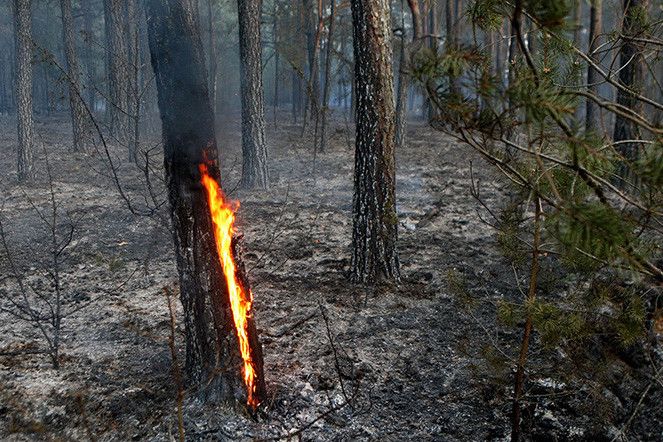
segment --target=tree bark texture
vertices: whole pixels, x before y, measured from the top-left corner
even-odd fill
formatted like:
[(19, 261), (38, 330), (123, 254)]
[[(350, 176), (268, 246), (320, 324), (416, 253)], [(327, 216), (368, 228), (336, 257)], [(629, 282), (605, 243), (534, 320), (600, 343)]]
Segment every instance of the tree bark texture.
[(32, 62), (31, 0), (14, 0), (15, 50), (16, 59), (15, 92), (17, 111), (17, 129), (18, 133), (17, 158), (17, 174), (20, 182), (31, 177), (33, 173), (33, 130), (34, 126), (33, 115), (32, 90), (33, 71)]
[(351, 0), (356, 91), (356, 128), (351, 276), (355, 282), (374, 283), (384, 279), (399, 279), (399, 261), (396, 247), (398, 222), (395, 201), (395, 119), (389, 2), (385, 0)]
[(111, 133), (122, 142), (126, 141), (129, 124), (127, 116), (128, 105), (127, 101), (128, 93), (128, 69), (127, 46), (125, 32), (125, 15), (124, 0), (104, 0), (105, 16), (107, 63), (108, 70), (107, 79), (109, 86), (109, 103), (107, 103), (107, 111), (109, 115)]
[[(163, 129), (164, 159), (180, 285), (180, 296), (183, 307), (186, 345), (186, 371), (189, 382), (208, 400), (247, 400), (242, 378), (242, 362), (226, 284), (217, 255), (212, 222), (205, 191), (201, 184), (200, 164), (206, 164), (211, 177), (218, 181), (219, 175), (213, 113), (209, 97), (205, 61), (199, 32), (188, 0), (146, 0), (149, 43), (152, 65), (154, 69)], [(253, 318), (249, 316), (248, 333), (252, 348), (252, 357), (257, 369), (257, 386), (256, 395), (260, 402), (265, 396), (262, 355)], [(240, 260), (238, 264), (241, 284), (247, 284)]]
[(79, 151), (84, 149), (87, 136), (87, 121), (85, 107), (82, 97), (83, 92), (81, 88), (80, 75), (77, 53), (71, 0), (61, 0), (62, 30), (69, 88), (69, 94), (70, 112), (72, 124), (73, 138), (73, 151)]
[[(648, 0), (623, 0), (624, 17), (622, 31), (624, 36), (620, 50), (620, 59), (619, 82), (629, 90), (617, 89), (617, 103), (638, 113), (642, 113), (643, 107), (636, 95), (642, 89), (643, 81), (644, 59), (642, 43), (636, 41), (629, 37), (641, 37), (645, 29), (642, 18), (647, 16)], [(641, 138), (639, 127), (632, 121), (616, 114), (613, 141), (636, 140)], [(640, 144), (636, 143), (624, 143), (619, 145), (619, 151), (625, 160), (620, 167), (619, 174), (624, 179), (629, 178), (630, 170), (628, 163), (637, 160)]]
[(242, 187), (250, 189), (255, 188), (265, 189), (269, 186), (268, 165), (268, 155), (265, 138), (264, 95), (262, 72), (261, 41), (260, 23), (262, 0), (238, 0), (239, 35), (240, 47), (240, 73), (242, 112), (242, 147), (243, 163), (241, 183)]

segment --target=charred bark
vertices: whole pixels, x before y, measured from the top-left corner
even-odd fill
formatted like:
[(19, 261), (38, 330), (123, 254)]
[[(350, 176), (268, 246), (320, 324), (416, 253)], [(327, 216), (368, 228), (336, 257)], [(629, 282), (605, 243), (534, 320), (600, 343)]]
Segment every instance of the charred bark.
[(16, 63), (15, 84), (16, 94), (18, 143), (17, 148), (17, 171), (19, 182), (31, 177), (33, 173), (33, 131), (34, 123), (33, 118), (32, 85), (33, 76), (32, 59), (31, 0), (14, 0), (15, 49)]
[(395, 119), (389, 2), (385, 0), (352, 0), (353, 34), (356, 92), (356, 129), (351, 277), (355, 282), (374, 283), (384, 279), (399, 279), (399, 263), (396, 245), (398, 221), (395, 200)]
[(111, 133), (123, 143), (126, 139), (129, 125), (127, 115), (128, 79), (127, 46), (125, 36), (124, 5), (123, 0), (104, 0), (105, 18), (107, 70), (107, 79), (109, 86), (109, 102), (106, 109), (110, 120)]
[[(207, 400), (247, 400), (242, 378), (242, 361), (233, 322), (227, 287), (217, 255), (212, 222), (205, 192), (200, 181), (199, 164), (206, 164), (210, 175), (218, 182), (219, 175), (213, 113), (209, 99), (208, 86), (202, 44), (193, 14), (186, 0), (146, 0), (149, 43), (156, 82), (163, 129), (164, 159), (180, 285), (180, 297), (183, 306), (186, 342), (186, 371), (189, 383)], [(254, 362), (258, 372), (256, 396), (260, 402), (265, 393), (261, 351), (253, 318), (249, 316), (248, 329), (249, 339), (254, 349)], [(248, 286), (244, 272), (240, 271), (240, 282)], [(236, 267), (242, 267), (240, 259)]]
[(266, 189), (269, 185), (269, 181), (267, 165), (267, 149), (265, 139), (264, 97), (262, 73), (260, 21), (262, 1), (258, 0), (238, 0), (239, 35), (240, 47), (240, 71), (242, 114), (242, 147), (243, 163), (241, 183), (244, 188), (255, 188)]

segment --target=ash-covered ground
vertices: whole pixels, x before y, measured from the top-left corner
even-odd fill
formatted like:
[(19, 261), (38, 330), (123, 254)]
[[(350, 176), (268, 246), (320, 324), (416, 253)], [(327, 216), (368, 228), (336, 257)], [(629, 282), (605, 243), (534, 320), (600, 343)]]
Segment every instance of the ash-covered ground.
[[(255, 315), (264, 349), (269, 402), (257, 418), (237, 408), (207, 405), (185, 392), (183, 416), (187, 440), (274, 440), (291, 438), (307, 440), (420, 440), (463, 441), (508, 440), (511, 386), (509, 368), (490, 365), (490, 355), (498, 352), (512, 358), (517, 354), (519, 330), (496, 326), (494, 302), (470, 311), (456, 298), (450, 279), (463, 278), (469, 291), (490, 299), (521, 299), (512, 268), (498, 252), (493, 229), (476, 215), (485, 211), (470, 193), (470, 160), (485, 204), (497, 209), (507, 198), (488, 166), (464, 146), (418, 122), (410, 124), (407, 147), (397, 154), (397, 187), (402, 283), (372, 289), (346, 283), (351, 232), (353, 130), (342, 121), (335, 121), (328, 151), (313, 156), (312, 139), (284, 113), (278, 126), (268, 123), (272, 188), (265, 193), (237, 190), (241, 165), (239, 120), (232, 117), (218, 124), (223, 185), (233, 199), (240, 199), (239, 229), (245, 236), (245, 257), (255, 298)], [(45, 274), (51, 267), (52, 238), (47, 226), (52, 215), (46, 157), (52, 176), (59, 239), (67, 237), (71, 223), (75, 228), (59, 269), (65, 317), (62, 324), (61, 367), (54, 370), (37, 328), (0, 310), (0, 440), (177, 440), (177, 391), (168, 339), (171, 331), (165, 288), (176, 287), (177, 276), (163, 193), (158, 136), (144, 138), (142, 147), (152, 153), (149, 176), (126, 160), (126, 149), (110, 140), (110, 154), (132, 212), (116, 187), (103, 146), (84, 153), (69, 152), (69, 121), (64, 117), (37, 121), (38, 178), (20, 187), (13, 173), (15, 134), (12, 122), (3, 119), (0, 140), (3, 231), (13, 260), (1, 260), (0, 305), (6, 311), (20, 294), (10, 263), (22, 274), (24, 282), (45, 296), (53, 296), (53, 287)], [(535, 339), (527, 385), (526, 431), (530, 440), (663, 440), (663, 384), (652, 381), (646, 365), (611, 363), (612, 384), (605, 385), (580, 374), (571, 382), (542, 374), (564, 356), (540, 352)], [(182, 325), (177, 323), (176, 344), (180, 364), (184, 359)]]

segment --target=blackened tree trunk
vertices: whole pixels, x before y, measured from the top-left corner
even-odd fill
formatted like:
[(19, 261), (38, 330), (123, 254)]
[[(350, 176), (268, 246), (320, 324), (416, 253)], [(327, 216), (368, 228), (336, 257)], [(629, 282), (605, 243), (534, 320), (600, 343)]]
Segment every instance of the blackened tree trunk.
[(385, 0), (351, 0), (356, 91), (356, 129), (351, 277), (355, 282), (374, 283), (384, 279), (399, 279), (399, 261), (396, 247), (398, 222), (395, 200), (395, 119), (389, 2)]
[[(591, 4), (590, 15), (589, 40), (589, 55), (594, 61), (598, 63), (598, 57), (594, 53), (600, 45), (599, 37), (602, 32), (602, 0), (592, 0)], [(592, 99), (586, 99), (586, 131), (597, 131), (600, 123), (599, 109)], [(587, 73), (587, 77), (588, 91), (594, 95), (598, 95), (599, 89), (599, 80), (597, 70), (589, 63)]]
[(396, 108), (396, 133), (395, 137), (396, 149), (401, 149), (405, 143), (405, 137), (407, 129), (407, 110), (408, 94), (410, 86), (408, 71), (412, 55), (416, 53), (420, 45), (421, 29), (421, 15), (418, 0), (408, 0), (408, 4), (412, 18), (413, 36), (411, 45), (406, 40), (406, 36), (404, 23), (402, 23), (403, 33), (400, 44), (400, 63), (398, 77), (398, 82)]
[(257, 188), (266, 189), (269, 184), (267, 161), (268, 154), (265, 139), (264, 96), (262, 73), (260, 21), (262, 1), (258, 0), (238, 0), (239, 37), (240, 45), (240, 70), (242, 113), (242, 143), (243, 163), (241, 183), (244, 188)]
[[(242, 362), (237, 338), (234, 331), (232, 313), (225, 281), (216, 251), (212, 222), (205, 191), (201, 185), (200, 165), (205, 163), (212, 178), (219, 181), (219, 173), (213, 114), (209, 98), (205, 63), (200, 35), (188, 0), (145, 0), (151, 61), (154, 69), (163, 129), (164, 159), (180, 285), (180, 296), (183, 307), (186, 343), (186, 371), (190, 384), (209, 400), (246, 400), (241, 370)], [(248, 316), (248, 332), (257, 379), (255, 395), (259, 403), (264, 398), (265, 390), (261, 352), (253, 317)]]
[(17, 149), (17, 174), (20, 182), (31, 177), (33, 172), (33, 126), (32, 81), (33, 77), (32, 62), (31, 0), (14, 0), (15, 51), (16, 59), (15, 89), (16, 94), (18, 142)]
[(84, 149), (87, 136), (87, 121), (85, 107), (82, 97), (80, 74), (77, 55), (72, 7), (71, 0), (61, 0), (62, 29), (67, 71), (67, 78), (69, 86), (69, 98), (73, 135), (73, 151), (79, 151)]
[(329, 112), (329, 98), (331, 87), (331, 80), (332, 60), (333, 46), (334, 28), (336, 18), (335, 15), (335, 4), (336, 0), (330, 0), (330, 13), (327, 36), (324, 84), (321, 113), (321, 129), (319, 151), (323, 153), (326, 149), (327, 139), (327, 116)]
[(127, 46), (127, 115), (128, 145), (129, 161), (138, 162), (138, 157), (140, 145), (140, 125), (141, 103), (140, 97), (141, 93), (140, 76), (140, 44), (138, 27), (140, 22), (138, 0), (126, 0)]
[(107, 76), (109, 87), (109, 102), (107, 106), (110, 122), (111, 133), (122, 142), (126, 141), (129, 126), (127, 116), (128, 78), (127, 47), (125, 35), (125, 15), (124, 0), (104, 0), (106, 40), (107, 64), (108, 69)]
[(217, 60), (214, 27), (214, 19), (213, 0), (207, 0), (208, 38), (208, 52), (209, 74), (209, 81), (210, 99), (212, 104), (212, 108), (216, 111), (217, 95), (217, 79), (218, 65)]
[[(643, 87), (644, 53), (643, 43), (637, 41), (633, 38), (642, 37), (645, 29), (644, 17), (648, 17), (648, 0), (623, 0), (624, 18), (622, 28), (623, 39), (620, 51), (620, 60), (619, 81), (626, 89), (619, 88), (617, 92), (617, 103), (640, 114), (643, 110), (642, 103), (636, 96)], [(641, 136), (638, 125), (632, 121), (617, 114), (616, 116), (613, 137), (614, 141), (639, 140)], [(640, 146), (638, 142), (620, 144), (618, 149), (624, 160), (620, 167), (619, 173), (620, 177), (626, 180), (632, 179), (629, 164), (638, 159)]]

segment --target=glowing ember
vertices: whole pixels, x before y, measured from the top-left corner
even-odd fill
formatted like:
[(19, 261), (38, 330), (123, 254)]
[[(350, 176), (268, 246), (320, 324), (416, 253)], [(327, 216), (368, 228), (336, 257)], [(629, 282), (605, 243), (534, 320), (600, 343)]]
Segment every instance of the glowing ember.
[(201, 175), (201, 180), (207, 192), (210, 212), (214, 226), (214, 233), (217, 251), (226, 280), (234, 323), (239, 342), (240, 351), (244, 364), (243, 375), (248, 394), (248, 404), (254, 408), (259, 405), (254, 395), (256, 390), (255, 377), (255, 371), (251, 357), (248, 330), (248, 320), (251, 314), (252, 301), (253, 297), (249, 289), (247, 294), (237, 280), (236, 269), (231, 248), (231, 244), (234, 230), (233, 226), (235, 209), (227, 202), (219, 185), (209, 174), (206, 164), (200, 164), (199, 168)]

